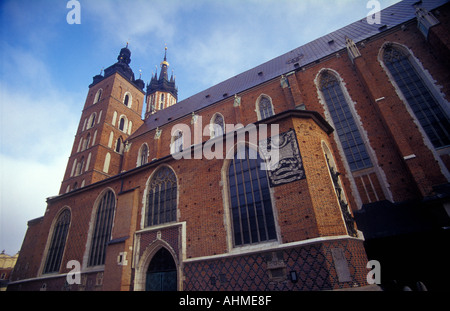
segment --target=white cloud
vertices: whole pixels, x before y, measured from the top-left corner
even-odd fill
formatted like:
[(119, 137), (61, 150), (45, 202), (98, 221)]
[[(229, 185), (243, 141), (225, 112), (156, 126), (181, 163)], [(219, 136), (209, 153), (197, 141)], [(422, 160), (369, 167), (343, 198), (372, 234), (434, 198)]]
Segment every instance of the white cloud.
[(79, 103), (82, 99), (79, 95), (69, 94), (55, 87), (54, 81), (47, 64), (39, 58), (33, 50), (28, 51), (23, 48), (16, 48), (4, 43), (2, 57), (3, 71), (9, 74), (3, 76), (0, 84), (0, 248), (10, 254), (19, 250), (30, 219), (42, 216), (45, 210), (47, 197), (57, 195), (64, 174), (67, 161), (72, 145), (81, 108)]
[(83, 4), (83, 10), (95, 25), (98, 32), (101, 36), (103, 43), (109, 46), (113, 43), (125, 44), (126, 41), (133, 45), (133, 52), (142, 53), (152, 48), (155, 44), (151, 38), (157, 37), (162, 40), (171, 41), (175, 31), (174, 27), (175, 23), (174, 19), (179, 2), (177, 1), (133, 1), (131, 6), (129, 1), (107, 0), (96, 0)]
[(25, 159), (18, 159), (15, 157), (0, 154), (0, 167), (1, 171), (0, 180), (0, 248), (6, 249), (7, 253), (11, 254), (19, 251), (22, 242), (27, 228), (27, 222), (32, 219), (43, 216), (46, 208), (46, 198), (58, 194), (66, 163), (66, 157), (61, 157), (47, 164)]
[(46, 205), (45, 201), (47, 197), (57, 195), (61, 184), (76, 129), (77, 120), (71, 116), (67, 100), (62, 102), (63, 95), (54, 91), (44, 95), (40, 94), (34, 97), (22, 92), (8, 90), (0, 84), (1, 93), (8, 99), (7, 105), (3, 105), (4, 101), (2, 99), (1, 115), (0, 190), (0, 247), (10, 253), (18, 251), (25, 233), (28, 220), (42, 216)]

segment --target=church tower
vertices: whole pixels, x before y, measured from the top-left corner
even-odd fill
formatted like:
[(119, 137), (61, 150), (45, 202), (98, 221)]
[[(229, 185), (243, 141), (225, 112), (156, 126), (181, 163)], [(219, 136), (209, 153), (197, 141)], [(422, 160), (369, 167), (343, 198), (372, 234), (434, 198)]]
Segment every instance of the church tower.
[(90, 85), (71, 153), (59, 194), (66, 193), (99, 181), (120, 173), (123, 153), (125, 147), (124, 142), (142, 123), (142, 111), (144, 103), (144, 88), (145, 84), (140, 77), (136, 80), (132, 70), (129, 65), (131, 61), (131, 54), (128, 45), (120, 50), (116, 63), (104, 70), (104, 75), (100, 74), (93, 77), (93, 83)]
[(177, 88), (175, 84), (175, 80), (172, 73), (170, 80), (169, 81), (168, 74), (168, 70), (169, 64), (167, 60), (167, 46), (165, 50), (164, 60), (160, 63), (161, 69), (159, 79), (156, 72), (148, 85), (147, 83), (147, 97), (146, 95), (147, 109), (145, 115), (145, 120), (152, 114), (158, 111), (173, 105), (177, 103), (177, 96), (178, 92)]

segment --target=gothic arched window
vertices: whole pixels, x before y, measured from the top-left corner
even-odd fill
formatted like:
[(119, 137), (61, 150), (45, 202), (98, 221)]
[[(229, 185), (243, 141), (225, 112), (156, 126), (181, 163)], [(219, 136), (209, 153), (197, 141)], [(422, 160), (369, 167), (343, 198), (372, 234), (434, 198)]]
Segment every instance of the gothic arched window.
[(50, 245), (47, 254), (47, 256), (43, 272), (45, 274), (55, 272), (59, 272), (60, 267), (64, 251), (71, 219), (71, 214), (69, 209), (65, 209), (59, 216), (54, 228)]
[(230, 212), (232, 223), (232, 227), (234, 246), (239, 246), (253, 244), (277, 239), (275, 223), (270, 194), (269, 183), (266, 171), (261, 169), (262, 160), (257, 152), (245, 147), (245, 156), (240, 156), (239, 150), (236, 154), (229, 167), (228, 172), (230, 199)]
[(124, 131), (125, 131), (125, 121), (126, 123), (125, 117), (122, 117), (119, 122), (119, 130)]
[(83, 149), (81, 150), (87, 150), (85, 149), (89, 148), (90, 139), (91, 139), (90, 133), (88, 133), (85, 140), (83, 144)]
[(111, 237), (111, 233), (113, 222), (115, 210), (115, 197), (114, 193), (109, 189), (103, 196), (98, 204), (96, 213), (94, 231), (93, 229), (89, 258), (88, 262), (88, 266), (96, 266), (105, 264), (106, 247)]
[(211, 138), (222, 136), (224, 133), (225, 125), (223, 116), (220, 114), (218, 113), (214, 115), (212, 120), (211, 121)]
[(176, 152), (181, 152), (183, 149), (183, 133), (180, 131), (176, 131), (174, 135), (175, 136), (172, 136), (171, 150), (171, 154), (178, 153)]
[(123, 149), (123, 141), (121, 137), (120, 137), (117, 139), (115, 151), (118, 153), (122, 153)]
[(320, 90), (322, 93), (332, 119), (336, 132), (337, 133), (346, 158), (351, 170), (354, 171), (370, 167), (372, 167), (372, 163), (360, 132), (350, 108), (343, 92), (341, 84), (335, 75), (328, 71), (324, 71), (321, 75), (320, 80)]
[(125, 95), (124, 100), (123, 104), (124, 102), (124, 105), (128, 107), (129, 106), (130, 96), (128, 93), (126, 94)]
[(274, 113), (274, 112), (272, 104), (270, 99), (266, 96), (262, 96), (260, 99), (258, 104), (259, 118), (261, 120), (265, 119), (275, 114)]
[(147, 163), (148, 161), (148, 148), (147, 144), (143, 144), (140, 149), (139, 151), (138, 166), (141, 166)]
[(89, 117), (88, 125), (87, 129), (92, 128), (95, 124), (96, 119), (97, 115), (95, 112)]
[(147, 214), (146, 226), (152, 226), (176, 221), (177, 205), (177, 182), (175, 174), (170, 168), (164, 166), (158, 169), (150, 181), (148, 186), (147, 209), (146, 216)]
[(82, 171), (84, 166), (84, 156), (82, 156), (80, 161), (77, 165), (76, 172), (76, 176), (80, 175), (81, 173), (82, 175)]
[(450, 145), (450, 123), (448, 115), (445, 113), (436, 99), (430, 91), (423, 80), (414, 67), (409, 57), (410, 54), (392, 45), (388, 45), (384, 50), (383, 61), (405, 98), (409, 106), (433, 145), (437, 148)]
[(102, 93), (102, 89), (99, 89), (96, 94), (94, 100), (93, 104), (95, 104), (99, 102), (101, 98)]

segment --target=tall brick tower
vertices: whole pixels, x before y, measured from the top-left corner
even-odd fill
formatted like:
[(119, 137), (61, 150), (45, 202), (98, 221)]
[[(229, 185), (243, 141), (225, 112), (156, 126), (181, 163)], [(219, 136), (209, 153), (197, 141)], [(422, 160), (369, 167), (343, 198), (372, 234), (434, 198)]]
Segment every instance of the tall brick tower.
[(125, 148), (124, 142), (134, 130), (138, 128), (143, 122), (141, 117), (144, 101), (144, 83), (140, 78), (136, 80), (132, 70), (129, 65), (131, 61), (131, 52), (126, 45), (120, 52), (116, 63), (104, 70), (104, 74), (93, 76), (93, 83), (90, 85), (71, 153), (61, 187), (60, 194), (69, 192), (120, 173), (122, 161), (122, 155)]
[(169, 80), (168, 74), (168, 70), (169, 64), (167, 60), (167, 46), (165, 50), (164, 60), (160, 63), (161, 69), (160, 74), (158, 79), (156, 72), (152, 78), (150, 82), (147, 86), (147, 109), (145, 115), (146, 119), (152, 114), (159, 110), (161, 110), (177, 103), (177, 96), (178, 92), (173, 74)]

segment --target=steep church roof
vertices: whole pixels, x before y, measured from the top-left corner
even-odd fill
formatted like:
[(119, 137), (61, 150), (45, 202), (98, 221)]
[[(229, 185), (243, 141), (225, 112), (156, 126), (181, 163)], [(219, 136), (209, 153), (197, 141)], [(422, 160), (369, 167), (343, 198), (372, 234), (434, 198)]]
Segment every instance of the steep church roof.
[(430, 11), (446, 4), (449, 0), (404, 0), (381, 11), (381, 24), (368, 24), (366, 17), (351, 24), (308, 43), (258, 66), (244, 72), (211, 87), (179, 102), (177, 104), (157, 112), (147, 119), (144, 124), (128, 139), (132, 139), (167, 123), (169, 118), (173, 121), (197, 111), (217, 102), (285, 74), (314, 63), (328, 56), (333, 55), (346, 48), (346, 36), (356, 43), (361, 42), (409, 21), (416, 17), (416, 4)]

